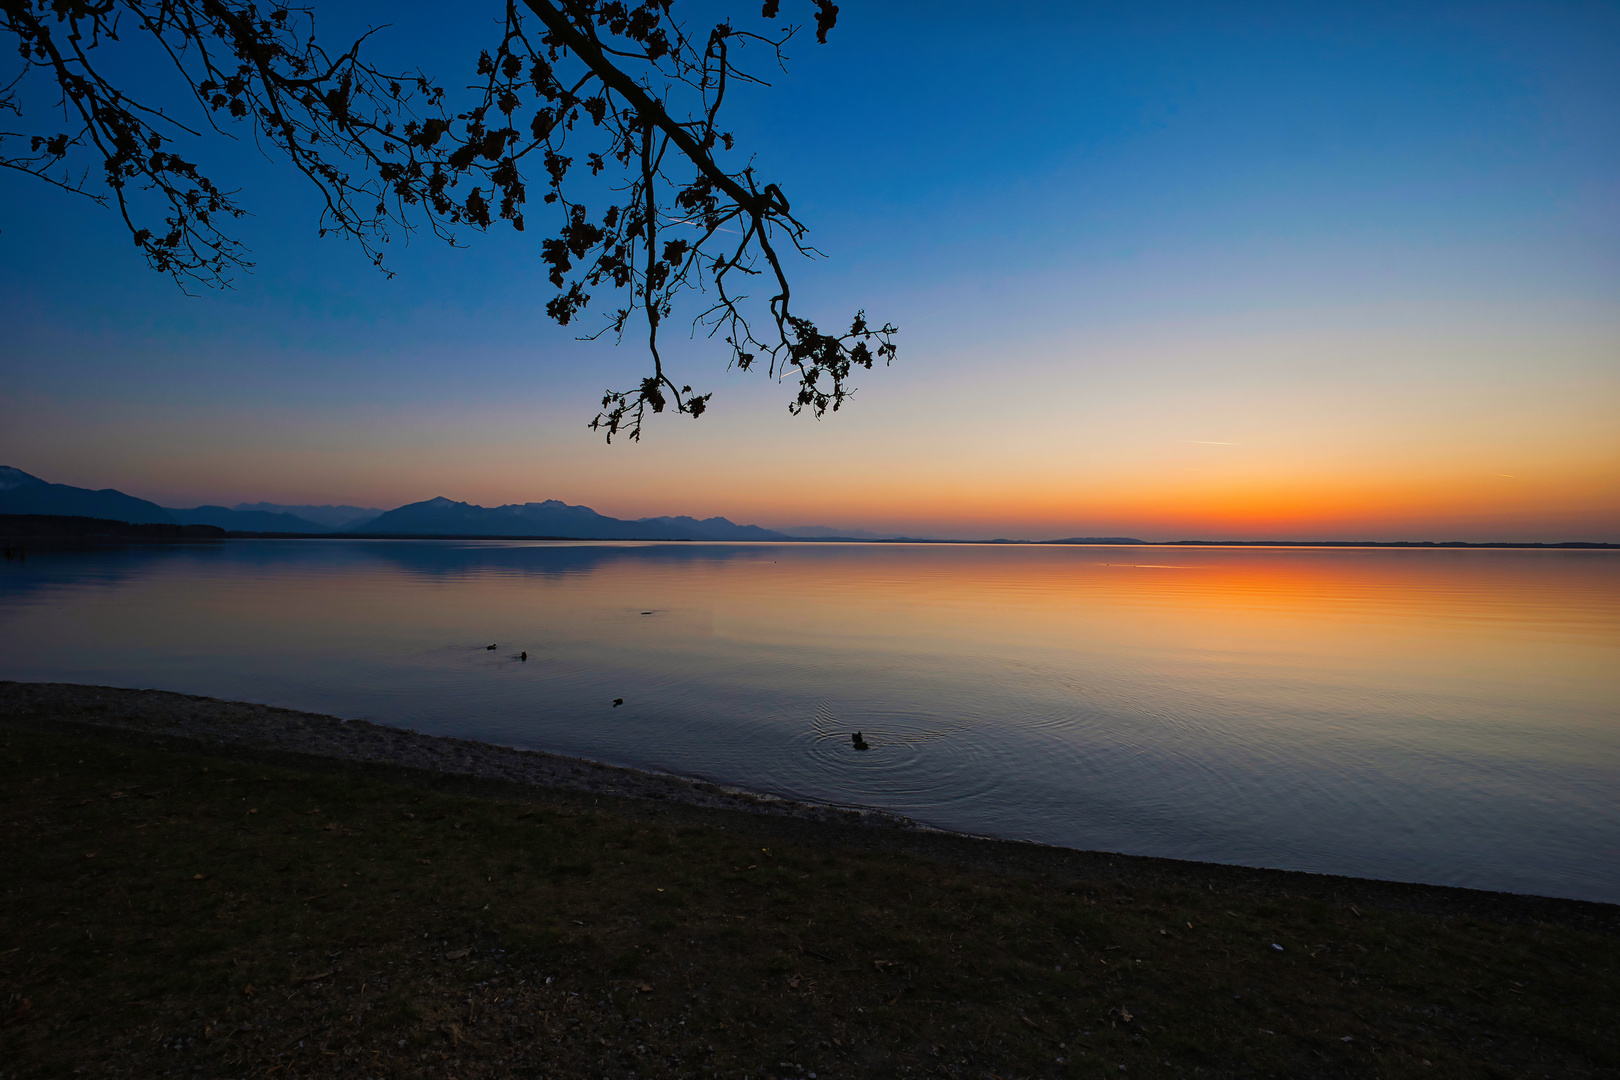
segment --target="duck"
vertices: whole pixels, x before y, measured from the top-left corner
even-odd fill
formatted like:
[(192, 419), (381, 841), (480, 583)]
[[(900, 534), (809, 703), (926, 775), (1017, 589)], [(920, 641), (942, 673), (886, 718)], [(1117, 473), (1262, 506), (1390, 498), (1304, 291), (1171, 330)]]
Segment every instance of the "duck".
[(624, 703), (624, 698), (615, 698), (612, 703), (613, 707), (618, 707)]
[(491, 644), (486, 646), (486, 650), (491, 651), (498, 649), (498, 644)]
[(522, 661), (527, 661), (527, 654), (526, 649), (525, 651), (521, 651), (518, 658)]
[(854, 750), (863, 751), (869, 749), (869, 744), (864, 740), (863, 733), (859, 732), (854, 732), (851, 737)]

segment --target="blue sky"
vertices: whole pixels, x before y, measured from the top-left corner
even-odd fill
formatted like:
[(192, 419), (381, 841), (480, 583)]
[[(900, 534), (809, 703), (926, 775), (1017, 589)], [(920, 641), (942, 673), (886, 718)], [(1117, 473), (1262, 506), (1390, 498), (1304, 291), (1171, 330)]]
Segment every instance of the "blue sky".
[[(604, 387), (625, 385), (644, 365), (637, 347), (582, 343), (545, 320), (538, 228), (474, 235), (456, 252), (421, 238), (395, 254), (388, 281), (349, 243), (315, 237), (314, 192), (246, 144), (202, 152), (257, 215), (242, 228), (258, 266), (229, 292), (186, 296), (145, 268), (111, 216), (16, 175), (0, 176), (0, 315), (10, 328), (0, 349), (0, 460), (55, 481), (118, 488), (172, 505), (250, 500), (391, 505), (441, 494), (487, 504), (557, 497), (623, 516), (711, 512), (768, 525), (827, 524), (955, 535), (1361, 535), (1479, 539), (1620, 539), (1620, 108), (1620, 4), (1251, 4), (869, 5), (847, 2), (828, 46), (804, 36), (774, 86), (735, 99), (732, 125), (764, 175), (779, 178), (827, 259), (801, 265), (797, 289), (811, 312), (833, 323), (858, 306), (903, 328), (895, 367), (866, 376), (847, 410), (822, 422), (786, 416), (787, 387), (726, 371), (720, 352), (699, 342), (674, 347), (679, 379), (718, 393), (704, 419), (659, 418), (643, 444), (607, 447), (584, 427)], [(442, 6), (398, 5), (378, 52), (444, 75), (466, 74), (499, 9), (443, 21)], [(348, 3), (318, 7), (329, 41), (384, 9)], [(754, 4), (689, 6), (694, 26), (718, 10), (753, 19)]]

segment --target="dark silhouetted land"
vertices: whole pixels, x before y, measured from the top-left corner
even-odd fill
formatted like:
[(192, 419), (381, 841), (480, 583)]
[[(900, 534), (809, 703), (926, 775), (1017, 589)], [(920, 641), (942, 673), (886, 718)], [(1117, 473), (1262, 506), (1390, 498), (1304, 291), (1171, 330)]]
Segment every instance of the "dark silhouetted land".
[(0, 537), (10, 540), (27, 541), (67, 540), (72, 541), (185, 541), (225, 539), (228, 533), (220, 528), (201, 524), (187, 525), (143, 522), (139, 523), (70, 515), (42, 515), (0, 514)]
[(0, 900), (0, 1053), (7, 1075), (515, 1077), (1019, 1077), (1614, 1076), (1620, 1068), (1620, 911), (1612, 906), (1070, 851), (863, 824), (515, 783), (176, 737), (213, 709), (232, 717), (281, 712), (174, 695), (0, 684), (0, 791), (7, 872)]

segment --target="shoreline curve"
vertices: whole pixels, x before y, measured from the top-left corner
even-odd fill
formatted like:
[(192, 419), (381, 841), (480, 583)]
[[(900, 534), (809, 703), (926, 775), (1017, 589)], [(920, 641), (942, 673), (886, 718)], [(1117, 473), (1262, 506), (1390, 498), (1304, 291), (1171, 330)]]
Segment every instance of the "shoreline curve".
[(564, 797), (608, 798), (618, 805), (778, 829), (803, 839), (834, 844), (883, 847), (926, 857), (993, 866), (1007, 873), (1042, 876), (1063, 874), (1095, 880), (1233, 888), (1281, 896), (1300, 895), (1450, 916), (1469, 914), (1516, 922), (1552, 921), (1620, 934), (1620, 904), (1565, 898), (1076, 849), (942, 830), (878, 808), (819, 803), (545, 751), (524, 749), (272, 706), (150, 689), (0, 680), (0, 725), (105, 737), (196, 752), (262, 758), (296, 766), (380, 768), (401, 780), (461, 781), (502, 797), (536, 790)]

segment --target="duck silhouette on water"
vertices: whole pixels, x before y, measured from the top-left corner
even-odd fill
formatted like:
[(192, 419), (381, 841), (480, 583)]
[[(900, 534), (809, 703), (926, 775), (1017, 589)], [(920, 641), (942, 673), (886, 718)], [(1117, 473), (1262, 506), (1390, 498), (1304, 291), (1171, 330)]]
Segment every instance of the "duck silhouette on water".
[(858, 751), (864, 751), (870, 749), (870, 745), (866, 741), (861, 732), (854, 732), (851, 737), (853, 748)]

